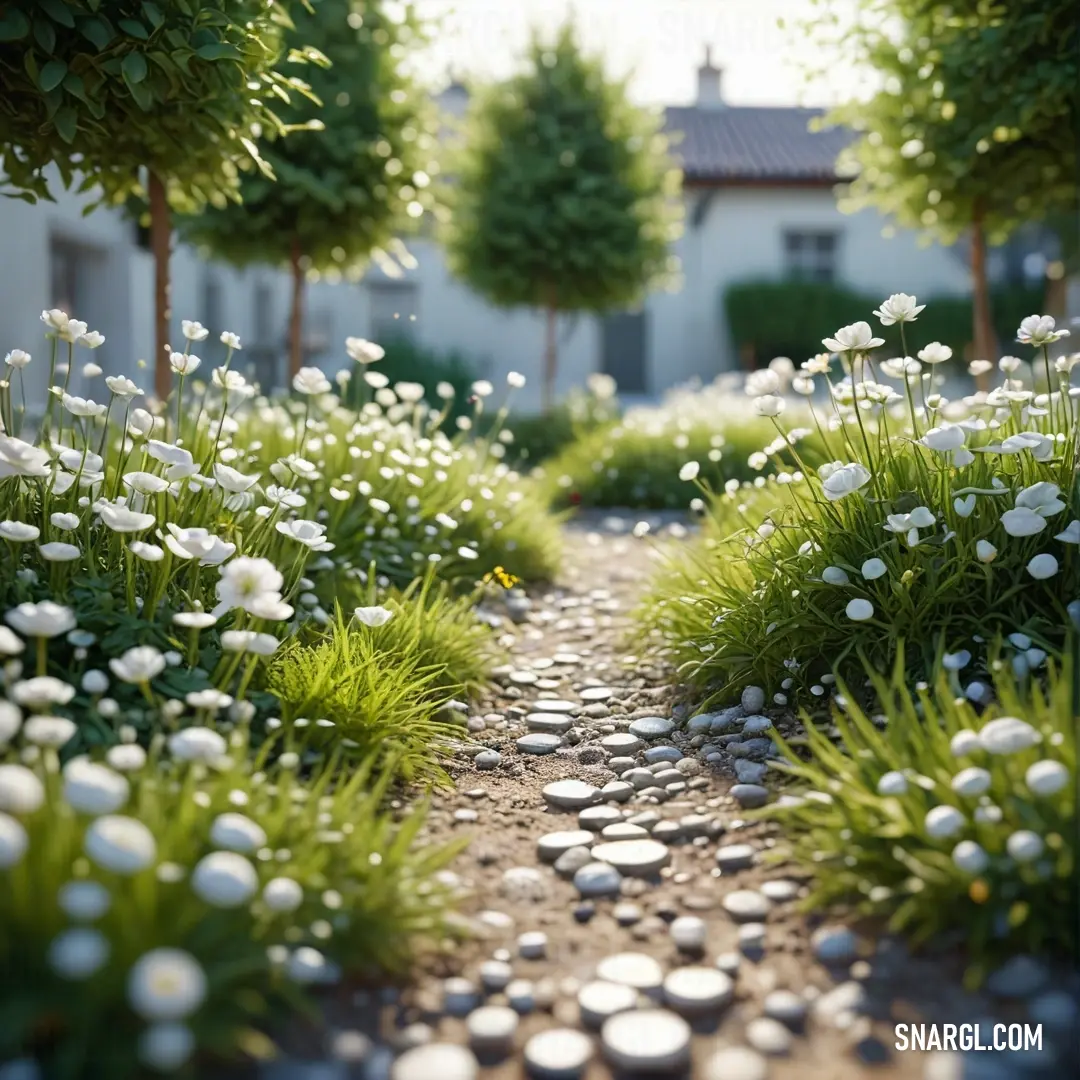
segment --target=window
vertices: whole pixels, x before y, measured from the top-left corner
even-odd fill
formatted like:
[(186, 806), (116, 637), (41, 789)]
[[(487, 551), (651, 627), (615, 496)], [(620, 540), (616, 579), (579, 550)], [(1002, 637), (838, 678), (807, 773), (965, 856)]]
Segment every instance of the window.
[(60, 240), (53, 240), (50, 246), (50, 278), (51, 306), (62, 310), (74, 316), (82, 313), (84, 307), (80, 304), (79, 271), (79, 250), (73, 245)]
[(415, 336), (418, 304), (418, 287), (412, 282), (376, 282), (367, 282), (370, 308), (370, 335), (372, 340), (382, 344), (395, 339), (411, 339)]
[(202, 309), (201, 320), (206, 327), (210, 330), (215, 338), (226, 328), (223, 324), (223, 315), (221, 287), (216, 275), (211, 271), (207, 271), (202, 282), (202, 292), (201, 305)]
[(836, 279), (838, 242), (838, 234), (831, 231), (814, 231), (792, 230), (784, 233), (784, 253), (786, 274), (791, 278), (819, 282), (832, 282)]
[(255, 338), (258, 344), (269, 345), (273, 343), (276, 336), (274, 332), (274, 318), (273, 291), (268, 282), (262, 281), (256, 283), (254, 290), (253, 307)]

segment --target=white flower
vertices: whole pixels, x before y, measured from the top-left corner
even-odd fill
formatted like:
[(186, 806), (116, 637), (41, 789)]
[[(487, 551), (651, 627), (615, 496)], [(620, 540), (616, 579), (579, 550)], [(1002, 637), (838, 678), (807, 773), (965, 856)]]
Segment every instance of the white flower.
[(0, 811), (21, 815), (35, 813), (45, 802), (45, 789), (39, 777), (29, 769), (19, 764), (1, 764), (0, 769)]
[(822, 572), (822, 581), (828, 584), (840, 586), (846, 585), (850, 583), (850, 579), (847, 573), (841, 568), (833, 566), (828, 566)]
[(490, 396), (494, 391), (494, 387), (490, 381), (486, 380), (478, 380), (473, 382), (471, 387), (472, 393), (478, 397), (483, 398)]
[(963, 770), (952, 779), (951, 787), (956, 793), (966, 797), (978, 796), (986, 792), (991, 784), (991, 774), (983, 768), (973, 766)]
[(887, 531), (904, 535), (908, 546), (914, 546), (920, 542), (919, 529), (932, 527), (936, 520), (935, 515), (926, 507), (920, 506), (913, 509), (910, 513), (898, 514), (888, 514), (884, 527)]
[(925, 363), (933, 365), (939, 364), (949, 360), (953, 354), (951, 348), (935, 341), (928, 344), (922, 349), (918, 351), (917, 355), (918, 359)]
[(908, 782), (905, 776), (900, 771), (889, 771), (880, 778), (877, 785), (877, 793), (883, 796), (902, 796), (908, 791)]
[(1013, 717), (1001, 717), (987, 723), (979, 732), (979, 741), (983, 749), (992, 754), (1007, 755), (1025, 750), (1035, 746), (1041, 741), (1041, 736), (1031, 725), (1024, 721)]
[(284, 581), (283, 575), (269, 559), (240, 556), (222, 568), (216, 592), (219, 602), (229, 610), (239, 607), (250, 611), (251, 605), (263, 599), (280, 600)]
[(1026, 569), (1030, 576), (1037, 580), (1046, 580), (1056, 575), (1059, 567), (1056, 557), (1048, 553), (1040, 553), (1032, 558), (1026, 565)]
[(390, 621), (393, 616), (393, 611), (381, 606), (357, 607), (354, 611), (354, 617), (363, 624), (369, 627), (379, 627)]
[(241, 493), (247, 491), (258, 482), (261, 474), (247, 475), (224, 464), (216, 463), (214, 467), (214, 475), (220, 486), (225, 490), (231, 493)]
[(875, 580), (881, 577), (887, 572), (887, 568), (884, 562), (878, 558), (872, 558), (867, 560), (862, 564), (861, 571), (862, 576), (867, 580)]
[(1038, 432), (1019, 432), (1004, 439), (999, 446), (987, 446), (985, 450), (1008, 454), (1018, 454), (1025, 450), (1029, 450), (1035, 460), (1044, 461), (1049, 460), (1054, 454), (1054, 444), (1052, 440)]
[(92, 350), (100, 347), (105, 341), (104, 335), (97, 331), (90, 331), (81, 335), (77, 340), (77, 344)]
[(233, 332), (223, 331), (220, 336), (219, 340), (231, 350), (241, 350), (242, 346), (239, 337)]
[(29, 846), (29, 837), (24, 827), (14, 818), (0, 811), (0, 870), (8, 869), (20, 862)]
[(136, 684), (148, 683), (163, 671), (166, 665), (165, 657), (155, 646), (134, 646), (125, 651), (121, 657), (109, 659), (110, 670), (120, 679), (126, 682)]
[(169, 360), (172, 371), (180, 375), (187, 376), (195, 373), (201, 365), (201, 358), (194, 354), (187, 354), (176, 352), (171, 352)]
[(1059, 761), (1047, 759), (1035, 763), (1028, 768), (1025, 774), (1025, 781), (1029, 789), (1037, 796), (1044, 797), (1052, 795), (1063, 789), (1069, 782), (1069, 770)]
[(983, 872), (989, 864), (989, 858), (986, 852), (977, 842), (966, 840), (957, 844), (952, 853), (952, 859), (955, 866), (966, 874), (977, 875)]
[(515, 371), (510, 371), (507, 376), (507, 382), (509, 387), (513, 389), (518, 389), (523, 388), (526, 384), (526, 377), (522, 374)]
[(164, 552), (162, 548), (154, 544), (142, 541), (133, 541), (129, 546), (129, 550), (136, 556), (144, 561), (151, 563), (160, 562), (164, 557)]
[(63, 634), (74, 628), (76, 624), (75, 616), (71, 609), (48, 600), (37, 603), (25, 602), (6, 612), (4, 618), (16, 631), (26, 637), (45, 637), (49, 638)]
[(64, 798), (71, 807), (78, 812), (94, 816), (114, 813), (126, 803), (129, 796), (129, 784), (125, 778), (102, 765), (83, 758), (77, 758), (68, 763), (64, 770)]
[(889, 296), (873, 314), (880, 319), (883, 326), (890, 326), (899, 323), (913, 322), (926, 305), (916, 305), (916, 297), (903, 293), (897, 293)]
[(105, 415), (108, 406), (64, 392), (62, 396), (63, 407), (74, 416), (82, 418), (96, 418)]
[(61, 339), (71, 343), (77, 343), (83, 336), (88, 334), (88, 324), (80, 320), (73, 319), (69, 319), (65, 326), (58, 331), (58, 335)]
[(152, 833), (142, 822), (130, 817), (115, 815), (106, 815), (95, 819), (87, 829), (84, 838), (84, 851), (93, 862), (104, 869), (126, 876), (134, 875), (150, 866), (156, 857), (156, 844)]
[(49, 310), (43, 310), (40, 315), (40, 320), (48, 327), (54, 330), (61, 331), (65, 329), (70, 319), (67, 313), (59, 309), (51, 309)]
[(187, 629), (200, 630), (208, 628), (216, 624), (218, 618), (210, 612), (198, 611), (189, 611), (175, 613), (172, 619), (174, 623)]
[(972, 656), (969, 650), (964, 649), (951, 653), (947, 652), (942, 655), (942, 665), (946, 670), (955, 671), (961, 670), (971, 662)]
[(947, 452), (956, 451), (965, 445), (966, 433), (961, 426), (950, 424), (946, 425), (929, 429), (919, 441), (925, 446), (932, 450), (939, 452)]
[(1025, 863), (1032, 862), (1040, 856), (1044, 849), (1044, 844), (1041, 838), (1034, 832), (1027, 830), (1019, 830), (1010, 835), (1006, 843), (1006, 849), (1011, 857), (1018, 863)]
[(692, 481), (698, 477), (700, 470), (700, 464), (696, 461), (691, 461), (684, 464), (680, 469), (678, 474), (681, 481)]
[(800, 365), (802, 370), (810, 375), (819, 374), (826, 375), (830, 369), (830, 354), (826, 353), (822, 353), (814, 356), (805, 361)]
[(746, 377), (744, 390), (747, 395), (755, 398), (779, 394), (782, 388), (781, 378), (778, 373), (768, 368), (751, 371)]
[(267, 839), (265, 831), (255, 822), (244, 815), (237, 813), (226, 813), (218, 816), (211, 827), (210, 840), (216, 847), (244, 854), (251, 853), (266, 845)]
[(0, 480), (15, 476), (44, 478), (48, 476), (50, 456), (47, 452), (20, 439), (0, 433)]
[(128, 424), (128, 431), (133, 437), (140, 438), (145, 437), (154, 427), (155, 419), (151, 413), (144, 409), (138, 408), (132, 411)]
[[(0, 625), (0, 656), (15, 656), (21, 653), (25, 650), (25, 643), (6, 627)], [(2, 709), (2, 702), (0, 702), (0, 709)]]
[(296, 392), (305, 395), (311, 395), (324, 394), (331, 391), (332, 386), (322, 370), (316, 367), (301, 367), (293, 377), (292, 386)]
[(1054, 516), (1065, 509), (1065, 503), (1059, 498), (1060, 488), (1055, 484), (1044, 481), (1040, 481), (1024, 489), (1018, 493), (1015, 502), (1016, 506), (1033, 510), (1037, 513), (1046, 518)]
[(189, 727), (170, 735), (168, 739), (168, 748), (173, 757), (181, 761), (211, 763), (224, 757), (227, 751), (227, 745), (223, 737), (215, 731), (204, 727)]
[(207, 709), (215, 712), (228, 707), (233, 703), (233, 697), (212, 687), (199, 691), (191, 691), (184, 697), (187, 704), (196, 709)]
[(131, 490), (143, 496), (151, 496), (162, 493), (168, 490), (169, 486), (168, 482), (161, 477), (149, 472), (141, 471), (133, 471), (124, 474), (122, 478), (124, 485)]
[(40, 531), (36, 526), (19, 521), (6, 520), (0, 522), (0, 538), (16, 543), (30, 542), (39, 538)]
[[(399, 399), (404, 402), (413, 403), (418, 402), (423, 399), (425, 391), (422, 384), (415, 382), (397, 382), (394, 387), (394, 391)], [(486, 384), (478, 383), (473, 386), (481, 385), (481, 387)], [(489, 386), (492, 384), (488, 383), (485, 385)]]
[(195, 1049), (196, 1043), (194, 1034), (187, 1025), (177, 1022), (160, 1022), (149, 1025), (139, 1036), (138, 1045), (139, 1060), (157, 1072), (171, 1072), (177, 1070), (189, 1060)]
[(125, 376), (107, 376), (105, 380), (107, 386), (111, 393), (120, 398), (125, 400), (144, 393), (134, 382)]
[(77, 728), (73, 721), (65, 717), (40, 715), (31, 717), (23, 726), (22, 733), (25, 740), (37, 745), (57, 749), (65, 745), (76, 734)]
[(285, 966), (285, 971), (289, 978), (298, 983), (304, 985), (330, 982), (333, 977), (334, 968), (321, 951), (309, 946), (303, 946), (292, 951)]
[(236, 545), (222, 540), (204, 528), (179, 528), (170, 522), (166, 525), (169, 534), (164, 537), (166, 545), (175, 556), (186, 559), (198, 559), (200, 565), (209, 566), (219, 565), (232, 556), (236, 549)]
[(192, 454), (186, 448), (167, 442), (154, 439), (149, 439), (146, 445), (146, 453), (153, 459), (167, 465), (190, 465), (193, 461)]
[(951, 836), (963, 828), (966, 823), (964, 816), (956, 808), (949, 805), (936, 806), (926, 814), (924, 824), (927, 834), (933, 839), (943, 839)]
[(71, 684), (51, 676), (38, 676), (17, 682), (11, 688), (11, 696), (18, 704), (39, 707), (57, 705), (66, 705), (74, 697), (75, 689)]
[(224, 391), (226, 398), (230, 395), (242, 398), (251, 397), (254, 393), (254, 388), (249, 385), (244, 377), (240, 372), (222, 367), (217, 367), (212, 373), (211, 380), (213, 385)]
[(157, 519), (153, 515), (134, 511), (121, 503), (102, 502), (97, 505), (96, 510), (102, 522), (111, 530), (118, 533), (132, 533), (144, 531), (152, 526)]
[(98, 882), (89, 880), (78, 880), (69, 882), (60, 888), (58, 895), (58, 903), (62, 911), (74, 921), (91, 922), (103, 916), (110, 909), (112, 897), (108, 890)]
[(50, 515), (50, 522), (54, 528), (64, 531), (72, 531), (77, 529), (80, 520), (77, 514), (60, 512), (55, 512)]
[(346, 337), (345, 342), (346, 354), (355, 362), (361, 364), (367, 364), (379, 361), (385, 356), (385, 350), (378, 345), (365, 339), (356, 337)]
[(290, 912), (296, 910), (303, 901), (303, 889), (295, 880), (284, 877), (276, 877), (267, 882), (263, 890), (262, 898), (268, 909), (274, 912)]
[(974, 494), (970, 494), (966, 496), (954, 498), (953, 503), (953, 507), (956, 514), (962, 518), (969, 518), (974, 511), (976, 506), (976, 499)]
[(759, 416), (766, 417), (775, 417), (779, 415), (784, 411), (786, 404), (785, 400), (779, 396), (771, 395), (767, 395), (756, 398), (753, 403), (755, 411)]
[(834, 337), (822, 339), (823, 345), (832, 352), (838, 353), (852, 351), (864, 351), (878, 347), (884, 344), (884, 339), (874, 337), (871, 328), (867, 322), (860, 321), (853, 324), (839, 328)]
[(1063, 329), (1059, 330), (1055, 329), (1055, 319), (1047, 315), (1032, 315), (1023, 319), (1017, 332), (1017, 341), (1026, 344), (1037, 347), (1051, 344), (1069, 335), (1069, 331)]
[(976, 542), (976, 555), (979, 561), (988, 564), (996, 558), (997, 554), (997, 548), (991, 543), (984, 538)]
[(848, 618), (854, 621), (865, 621), (874, 617), (874, 608), (871, 602), (865, 599), (859, 598), (855, 598), (848, 602), (845, 609), (846, 614)]
[(55, 973), (68, 980), (81, 980), (89, 978), (102, 968), (108, 960), (110, 950), (108, 942), (100, 932), (86, 928), (66, 930), (50, 942), (46, 961)]
[(203, 326), (200, 322), (191, 320), (181, 320), (181, 326), (182, 332), (186, 340), (195, 342), (205, 340), (209, 334), (209, 330)]
[(326, 528), (324, 524), (302, 519), (297, 519), (287, 522), (278, 522), (275, 529), (283, 535), (316, 551), (328, 551), (333, 549), (334, 545), (328, 542), (325, 537)]
[(224, 908), (238, 907), (248, 901), (258, 889), (258, 877), (253, 865), (241, 855), (231, 851), (218, 851), (207, 855), (198, 862), (192, 871), (191, 882), (192, 889), (201, 899), (215, 907)]
[(132, 743), (113, 746), (106, 753), (106, 761), (113, 768), (122, 772), (136, 772), (145, 765), (147, 758), (146, 752), (140, 745)]
[(1046, 519), (1036, 511), (1025, 507), (1018, 507), (1007, 511), (1002, 514), (1001, 523), (1007, 534), (1013, 537), (1024, 537), (1035, 535), (1046, 528)]
[(19, 369), (25, 368), (31, 361), (32, 358), (30, 354), (20, 349), (15, 349), (6, 354), (4, 363), (11, 367)]
[(1080, 545), (1080, 520), (1074, 519), (1069, 524), (1063, 531), (1055, 536), (1055, 540), (1069, 544)]
[(256, 655), (267, 656), (272, 655), (280, 644), (279, 640), (272, 635), (248, 630), (228, 630), (221, 635), (221, 646), (223, 650), (231, 652), (248, 652)]
[(150, 1021), (183, 1019), (198, 1009), (205, 1000), (208, 988), (205, 973), (195, 957), (185, 951), (169, 948), (158, 948), (145, 953), (130, 969), (127, 984), (127, 997), (132, 1009), (142, 1018)]
[(791, 388), (794, 392), (804, 396), (811, 396), (815, 390), (815, 384), (813, 379), (802, 375), (798, 375), (792, 378)]
[(870, 481), (871, 475), (868, 469), (860, 463), (853, 462), (841, 466), (830, 472), (828, 476), (823, 478), (823, 492), (827, 500), (836, 501), (858, 491)]

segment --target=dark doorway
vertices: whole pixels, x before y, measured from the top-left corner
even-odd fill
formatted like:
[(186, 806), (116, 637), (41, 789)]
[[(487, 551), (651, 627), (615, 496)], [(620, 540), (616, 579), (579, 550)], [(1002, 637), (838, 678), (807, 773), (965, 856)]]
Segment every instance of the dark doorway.
[(602, 371), (615, 379), (619, 392), (625, 394), (642, 394), (648, 391), (648, 383), (646, 365), (646, 322), (645, 311), (632, 312), (621, 312), (605, 317), (602, 326)]

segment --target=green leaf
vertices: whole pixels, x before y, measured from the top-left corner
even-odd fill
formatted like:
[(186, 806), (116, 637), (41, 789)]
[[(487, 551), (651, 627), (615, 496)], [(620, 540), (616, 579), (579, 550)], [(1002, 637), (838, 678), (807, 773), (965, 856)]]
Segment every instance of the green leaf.
[(90, 17), (79, 21), (78, 29), (97, 49), (102, 50), (107, 48), (114, 35), (107, 21), (102, 18)]
[(37, 42), (46, 53), (52, 55), (56, 44), (56, 34), (52, 23), (44, 19), (36, 18), (33, 25), (34, 35)]
[(148, 69), (146, 60), (142, 54), (137, 52), (130, 52), (124, 58), (121, 65), (123, 77), (129, 88), (134, 84), (140, 83), (146, 78)]
[(157, 30), (163, 24), (164, 18), (158, 5), (150, 0), (144, 0), (141, 6), (144, 14), (153, 27)]
[(69, 144), (74, 140), (78, 127), (78, 114), (72, 106), (65, 106), (56, 113), (54, 121), (57, 132), (64, 141)]
[(12, 41), (22, 39), (30, 32), (30, 23), (25, 14), (16, 9), (0, 13), (0, 41)]
[(242, 57), (238, 50), (233, 46), (222, 43), (202, 45), (194, 51), (199, 58), (207, 61), (228, 60), (240, 61)]
[(154, 101), (154, 96), (148, 87), (142, 83), (133, 83), (128, 80), (125, 73), (125, 82), (132, 97), (137, 105), (142, 111), (147, 112), (152, 108)]
[(39, 84), (42, 90), (47, 92), (53, 90), (62, 83), (67, 73), (67, 64), (62, 60), (54, 59), (45, 64), (40, 73)]
[(61, 0), (36, 0), (40, 10), (55, 22), (67, 28), (75, 28), (75, 17), (68, 6)]
[(69, 71), (63, 81), (63, 87), (67, 92), (81, 100), (85, 103), (90, 104), (86, 95), (85, 85), (82, 78), (73, 72)]
[(149, 37), (149, 33), (143, 24), (137, 20), (131, 19), (123, 19), (118, 21), (119, 28), (129, 35), (142, 40), (147, 40)]

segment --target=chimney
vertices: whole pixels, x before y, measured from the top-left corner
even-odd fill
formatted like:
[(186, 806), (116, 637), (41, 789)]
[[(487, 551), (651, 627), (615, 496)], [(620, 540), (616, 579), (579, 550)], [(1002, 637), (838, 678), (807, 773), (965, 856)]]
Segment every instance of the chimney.
[(697, 96), (696, 105), (700, 108), (724, 108), (724, 103), (721, 89), (722, 69), (713, 66), (711, 56), (711, 46), (706, 46), (705, 63), (697, 70)]

